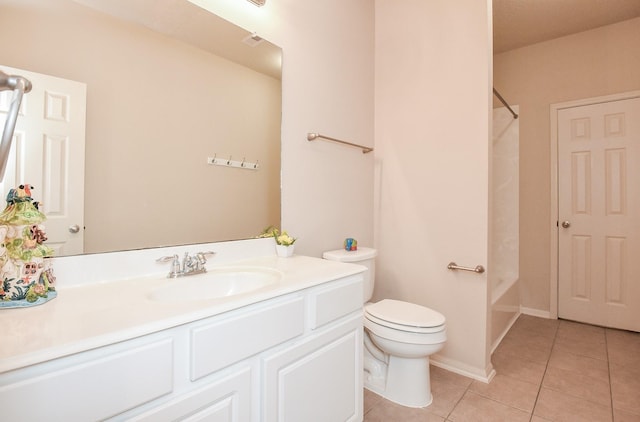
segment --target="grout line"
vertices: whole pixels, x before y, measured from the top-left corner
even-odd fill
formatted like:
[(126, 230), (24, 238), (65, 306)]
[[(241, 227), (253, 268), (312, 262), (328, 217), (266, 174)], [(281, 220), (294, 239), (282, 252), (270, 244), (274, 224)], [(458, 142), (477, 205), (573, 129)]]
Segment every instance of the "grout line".
[(544, 372), (539, 384), (538, 389), (534, 403), (531, 413), (529, 421), (532, 422), (540, 394), (543, 383), (549, 366), (549, 362), (554, 349), (559, 329), (559, 322), (556, 326), (552, 344), (550, 352), (546, 362)]
[(611, 377), (611, 362), (609, 356), (608, 340), (607, 337), (608, 329), (606, 328), (604, 329), (605, 351), (606, 356), (608, 373), (609, 389), (610, 396), (611, 412), (611, 421), (615, 421), (614, 405), (613, 400), (612, 382)]
[(469, 390), (473, 382), (472, 380), (467, 386), (465, 390), (461, 396), (456, 402), (451, 409), (451, 410), (447, 415), (445, 418), (445, 421), (449, 421), (450, 420), (449, 418), (456, 408), (460, 403)]

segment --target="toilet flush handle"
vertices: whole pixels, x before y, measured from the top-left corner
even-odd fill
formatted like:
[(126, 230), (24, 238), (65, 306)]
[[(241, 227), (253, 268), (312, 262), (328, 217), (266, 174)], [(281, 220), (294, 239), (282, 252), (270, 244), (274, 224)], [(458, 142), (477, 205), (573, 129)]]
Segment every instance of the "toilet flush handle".
[(474, 272), (479, 274), (484, 273), (485, 269), (482, 265), (477, 265), (477, 266), (473, 268), (469, 267), (459, 266), (454, 262), (450, 262), (447, 266), (448, 269), (453, 270), (461, 270)]

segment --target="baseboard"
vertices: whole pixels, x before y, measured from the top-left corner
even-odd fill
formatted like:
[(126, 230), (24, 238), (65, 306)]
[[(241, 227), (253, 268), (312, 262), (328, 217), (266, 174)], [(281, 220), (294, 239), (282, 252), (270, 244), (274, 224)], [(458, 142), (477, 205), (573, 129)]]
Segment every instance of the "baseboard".
[[(448, 371), (474, 379), (488, 384), (495, 375), (495, 371), (491, 364), (484, 371), (455, 360), (446, 358), (437, 354), (430, 357), (430, 364)], [(511, 320), (508, 327), (497, 341), (493, 344), (492, 353), (515, 322), (520, 314), (528, 315), (552, 320), (550, 312), (537, 309), (524, 307), (520, 306), (519, 311)]]
[(523, 314), (527, 315), (532, 316), (549, 319), (552, 319), (550, 311), (546, 311), (537, 309), (520, 306), (520, 312)]
[(484, 371), (482, 371), (477, 368), (469, 366), (458, 361), (442, 357), (436, 354), (430, 357), (430, 364), (454, 373), (486, 383), (489, 383), (495, 375), (495, 371), (490, 363), (488, 368)]

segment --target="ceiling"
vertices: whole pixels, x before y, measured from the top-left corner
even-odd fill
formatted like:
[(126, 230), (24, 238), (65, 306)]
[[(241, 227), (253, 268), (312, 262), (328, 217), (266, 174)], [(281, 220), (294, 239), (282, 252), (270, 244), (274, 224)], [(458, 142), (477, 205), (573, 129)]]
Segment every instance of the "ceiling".
[[(640, 16), (640, 0), (493, 0), (493, 52), (499, 53), (548, 40), (634, 18)], [(127, 0), (75, 0), (75, 1), (126, 19), (141, 23), (157, 31), (163, 32), (190, 42), (224, 57), (229, 57), (236, 61), (243, 61), (239, 58), (227, 56), (225, 51), (212, 51), (211, 43), (219, 49), (220, 40), (235, 40), (234, 50), (238, 48), (236, 44), (246, 36), (246, 32), (238, 28), (235, 33), (221, 32), (220, 26), (213, 22), (214, 19), (222, 20), (184, 0), (138, 0), (134, 2)], [(258, 56), (262, 49), (265, 54), (259, 63), (276, 63), (275, 70), (269, 69), (266, 73), (272, 72), (275, 77), (279, 77), (280, 55), (266, 50), (270, 47), (263, 46), (259, 49), (253, 49), (244, 45), (244, 60)], [(172, 13), (165, 12), (172, 9)]]
[(640, 16), (640, 0), (493, 0), (493, 19), (494, 53), (499, 53), (544, 41), (611, 24)]
[(277, 79), (281, 79), (281, 49), (259, 37), (254, 37), (246, 30), (235, 25), (187, 0), (73, 0), (76, 2), (121, 19), (145, 26), (150, 29), (248, 67)]

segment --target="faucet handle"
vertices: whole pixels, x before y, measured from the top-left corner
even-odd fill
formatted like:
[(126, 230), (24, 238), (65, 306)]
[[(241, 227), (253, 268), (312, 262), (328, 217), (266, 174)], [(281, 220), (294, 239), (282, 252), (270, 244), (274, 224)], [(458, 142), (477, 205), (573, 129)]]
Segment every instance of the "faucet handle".
[(173, 254), (175, 255), (161, 257), (156, 260), (156, 262), (163, 262), (174, 261), (179, 259), (177, 254)]
[(204, 264), (207, 262), (206, 257), (206, 256), (210, 255), (214, 255), (217, 253), (213, 251), (207, 251), (205, 252), (200, 252), (196, 253), (196, 259), (201, 263), (199, 264)]

